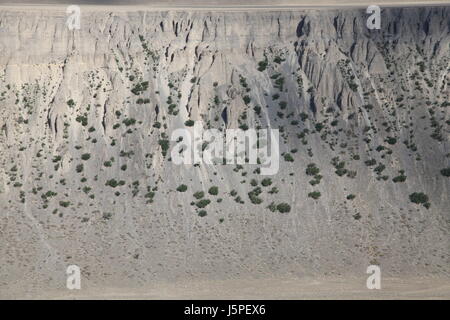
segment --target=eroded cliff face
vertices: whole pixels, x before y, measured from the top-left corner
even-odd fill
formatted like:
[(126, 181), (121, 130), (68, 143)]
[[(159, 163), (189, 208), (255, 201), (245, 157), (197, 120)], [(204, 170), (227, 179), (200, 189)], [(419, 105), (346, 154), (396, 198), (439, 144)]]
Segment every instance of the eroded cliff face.
[[(0, 286), (2, 290), (19, 284), (28, 289), (65, 287), (65, 268), (72, 263), (81, 266), (84, 284), (136, 286), (154, 281), (190, 278), (232, 278), (273, 275), (363, 275), (368, 264), (379, 264), (387, 274), (449, 274), (449, 178), (440, 172), (450, 165), (449, 131), (450, 9), (444, 8), (382, 10), (382, 30), (367, 30), (365, 10), (282, 12), (93, 12), (82, 10), (81, 30), (67, 30), (64, 11), (0, 11), (0, 206)], [(255, 165), (178, 166), (169, 160), (172, 143), (168, 141), (174, 129), (187, 127), (188, 120), (202, 120), (206, 128), (278, 128), (280, 132), (280, 171), (272, 177), (260, 176)], [(412, 203), (409, 196), (416, 192), (428, 196), (424, 205)], [(285, 212), (276, 206), (283, 203), (291, 207)], [(181, 184), (188, 186), (186, 192), (176, 191)], [(218, 195), (208, 191), (217, 185)]]

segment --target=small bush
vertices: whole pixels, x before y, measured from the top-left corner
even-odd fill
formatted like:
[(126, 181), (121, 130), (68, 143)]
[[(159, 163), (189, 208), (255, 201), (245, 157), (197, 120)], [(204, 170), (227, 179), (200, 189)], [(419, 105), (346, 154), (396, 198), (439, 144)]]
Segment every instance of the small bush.
[(184, 124), (189, 127), (190, 127), (194, 126), (195, 122), (192, 120), (186, 120)]
[(416, 192), (411, 194), (410, 193), (409, 197), (411, 201), (412, 202), (418, 204), (423, 204), (427, 202), (428, 202), (429, 199), (427, 195), (421, 192), (417, 193)]
[(64, 207), (68, 207), (70, 204), (70, 202), (68, 201), (61, 201), (59, 202), (60, 206)]
[(203, 208), (207, 206), (209, 204), (210, 204), (211, 201), (208, 199), (203, 199), (199, 201), (196, 204), (197, 207), (199, 208)]
[(291, 208), (289, 204), (285, 203), (281, 203), (277, 205), (276, 208), (280, 213), (287, 213), (291, 211)]
[(203, 191), (199, 191), (193, 194), (194, 198), (199, 199), (203, 198), (204, 197), (204, 193)]
[(179, 186), (176, 190), (179, 192), (183, 192), (187, 191), (188, 187), (185, 185), (183, 184)]
[(284, 160), (288, 162), (294, 162), (294, 159), (290, 153), (286, 153), (285, 155), (284, 153)]
[(306, 169), (306, 174), (310, 176), (314, 176), (318, 174), (319, 174), (320, 170), (321, 169), (317, 168), (315, 164), (313, 163), (310, 164), (309, 163)]
[(122, 121), (127, 127), (135, 124), (136, 122), (137, 121), (133, 118), (129, 118), (125, 119)]
[(440, 171), (442, 175), (446, 177), (450, 177), (450, 167), (446, 168), (445, 168)]
[(208, 192), (211, 196), (212, 195), (218, 195), (218, 187), (216, 186), (214, 186), (212, 187), (208, 190)]
[(320, 198), (321, 194), (320, 192), (316, 191), (312, 192), (311, 191), (308, 195), (308, 197), (310, 197), (314, 199), (316, 199)]

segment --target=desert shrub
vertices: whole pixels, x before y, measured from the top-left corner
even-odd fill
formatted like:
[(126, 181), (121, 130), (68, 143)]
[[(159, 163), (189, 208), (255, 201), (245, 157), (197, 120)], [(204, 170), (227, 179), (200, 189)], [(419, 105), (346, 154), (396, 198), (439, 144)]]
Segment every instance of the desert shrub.
[(356, 198), (357, 197), (353, 194), (349, 194), (346, 198), (348, 200), (352, 200)]
[(316, 199), (320, 198), (321, 194), (320, 192), (316, 191), (308, 193), (308, 197), (310, 197), (314, 199)]
[(315, 126), (316, 131), (319, 132), (324, 128), (324, 125), (321, 123), (316, 123)]
[(386, 140), (386, 142), (392, 145), (396, 144), (397, 140), (396, 138), (392, 137), (387, 137)]
[(294, 162), (294, 159), (290, 153), (285, 153), (284, 156), (284, 160), (288, 162)]
[(205, 217), (207, 215), (207, 211), (205, 210), (200, 210), (198, 214), (200, 217)]
[(267, 208), (272, 212), (275, 212), (277, 209), (276, 205), (272, 202)]
[(73, 99), (71, 99), (67, 101), (67, 105), (72, 108), (73, 107), (75, 106), (75, 103)]
[(111, 180), (107, 180), (105, 184), (106, 186), (110, 186), (110, 187), (114, 188), (118, 186), (121, 186), (125, 184), (125, 181), (121, 180), (122, 181), (118, 181), (114, 179), (109, 179)]
[(187, 191), (188, 188), (185, 184), (181, 184), (176, 190), (179, 192), (183, 192)]
[(318, 169), (314, 163), (310, 163), (312, 164), (308, 164), (308, 165), (305, 172), (306, 172), (306, 174), (310, 176), (314, 176), (318, 174), (319, 174), (320, 170), (319, 167)]
[(112, 215), (112, 214), (108, 212), (104, 212), (102, 216), (103, 219), (106, 220), (107, 220), (111, 219)]
[(285, 203), (281, 203), (277, 205), (276, 208), (280, 213), (287, 213), (291, 211), (291, 208), (289, 204)]
[(272, 184), (272, 180), (270, 178), (266, 178), (261, 181), (262, 186), (267, 187), (265, 186), (270, 186)]
[(69, 201), (61, 201), (60, 200), (59, 205), (63, 207), (67, 207), (71, 204), (70, 203)]
[(165, 139), (160, 139), (158, 142), (161, 147), (163, 156), (166, 156), (167, 152), (169, 148), (170, 144), (169, 140)]
[(62, 157), (58, 155), (59, 156), (55, 156), (52, 161), (55, 163), (60, 161), (62, 158)]
[(405, 175), (401, 174), (400, 175), (393, 178), (393, 182), (396, 183), (407, 181), (406, 180), (407, 177)]
[(85, 160), (89, 160), (91, 156), (89, 153), (86, 153), (81, 155), (81, 159), (87, 161)]
[(216, 186), (212, 186), (214, 187), (209, 188), (208, 193), (211, 195), (218, 195), (218, 187)]
[(418, 204), (422, 204), (428, 202), (429, 199), (427, 195), (421, 192), (417, 193), (418, 192), (413, 192), (415, 193), (410, 194), (409, 199), (410, 197), (411, 202)]
[(190, 119), (184, 122), (185, 126), (190, 127), (194, 126), (195, 122), (192, 120)]
[(197, 207), (199, 208), (203, 208), (207, 206), (209, 204), (210, 204), (211, 201), (208, 199), (203, 199), (199, 201), (196, 204)]
[(446, 177), (450, 177), (450, 167), (446, 168), (445, 168), (440, 171), (442, 175)]
[(264, 61), (262, 61), (258, 62), (258, 71), (262, 72), (265, 71), (268, 65), (268, 61), (266, 60)]
[(249, 129), (248, 125), (244, 123), (239, 126), (240, 129), (245, 131)]
[(81, 173), (83, 171), (84, 167), (84, 165), (82, 164), (80, 164), (76, 166), (76, 171), (77, 173)]
[(259, 204), (263, 202), (263, 200), (257, 197), (261, 194), (262, 191), (260, 187), (257, 187), (248, 193), (249, 198), (252, 203), (255, 204)]
[(199, 199), (203, 198), (204, 197), (204, 193), (203, 191), (199, 191), (193, 194), (194, 198)]
[(136, 122), (137, 121), (133, 118), (129, 118), (125, 119), (122, 121), (127, 127), (135, 124)]
[(88, 194), (91, 190), (93, 188), (86, 186), (84, 186), (82, 190), (83, 190), (84, 193)]

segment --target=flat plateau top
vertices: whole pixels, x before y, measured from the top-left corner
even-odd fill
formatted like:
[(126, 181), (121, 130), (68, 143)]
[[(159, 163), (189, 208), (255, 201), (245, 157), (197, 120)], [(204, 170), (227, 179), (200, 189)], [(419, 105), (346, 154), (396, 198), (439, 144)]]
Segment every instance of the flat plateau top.
[[(80, 3), (79, 6), (85, 10), (90, 11), (168, 11), (176, 10), (191, 11), (207, 10), (208, 11), (244, 11), (267, 10), (297, 10), (319, 9), (360, 8), (375, 4), (381, 7), (406, 7), (429, 6), (450, 6), (450, 0), (377, 0), (373, 1), (359, 0), (348, 0), (344, 1), (330, 0), (314, 0), (282, 1), (263, 4), (253, 4), (262, 2), (254, 1), (249, 1), (245, 4), (234, 4), (229, 1), (224, 4), (213, 0), (205, 1), (182, 1), (178, 0), (170, 2), (170, 4), (162, 3), (150, 0), (148, 4), (120, 5), (116, 1), (114, 5), (102, 5), (103, 2), (97, 0), (97, 4), (86, 4)], [(71, 3), (63, 4), (7, 3), (4, 1), (0, 0), (0, 12), (8, 10), (17, 11), (65, 10)]]

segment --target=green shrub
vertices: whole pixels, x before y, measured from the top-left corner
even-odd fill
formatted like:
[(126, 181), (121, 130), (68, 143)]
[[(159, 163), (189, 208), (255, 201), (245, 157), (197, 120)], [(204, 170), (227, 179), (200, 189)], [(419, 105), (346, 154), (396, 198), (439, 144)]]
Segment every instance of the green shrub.
[(87, 161), (85, 160), (89, 160), (91, 156), (89, 153), (86, 153), (81, 155), (81, 159)]
[(258, 198), (259, 194), (261, 194), (262, 191), (260, 187), (257, 187), (248, 193), (249, 198), (252, 203), (255, 204), (259, 204), (263, 202), (264, 201), (260, 198)]
[(314, 199), (316, 199), (320, 198), (321, 194), (320, 192), (316, 191), (308, 193), (308, 197), (310, 197)]
[(281, 213), (287, 213), (291, 211), (291, 208), (289, 204), (285, 203), (281, 203), (279, 204), (278, 204), (276, 208), (277, 208), (277, 210)]
[(60, 200), (59, 205), (63, 207), (67, 207), (71, 204), (70, 203), (69, 201), (61, 201)]
[(163, 156), (165, 157), (169, 148), (170, 144), (169, 140), (165, 139), (160, 139), (158, 142), (161, 147)]
[(397, 140), (396, 138), (392, 137), (387, 137), (386, 142), (392, 145), (396, 144)]
[(405, 181), (407, 177), (405, 175), (401, 174), (401, 175), (394, 177), (393, 180), (394, 183), (404, 182)]
[(73, 99), (71, 99), (67, 101), (67, 105), (72, 108), (73, 107), (75, 106), (75, 103)]
[(189, 119), (190, 120), (185, 121), (184, 125), (185, 123), (185, 126), (191, 127), (194, 126), (195, 122), (194, 121)]
[(55, 163), (60, 161), (62, 158), (62, 157), (58, 155), (59, 156), (55, 156), (52, 161)]
[(204, 197), (204, 193), (203, 191), (199, 191), (193, 194), (194, 198), (199, 199), (203, 198)]
[(290, 153), (285, 153), (284, 156), (284, 160), (288, 162), (294, 162), (294, 159)]
[(179, 186), (176, 190), (179, 192), (183, 192), (187, 191), (188, 187), (184, 184), (183, 184)]
[(199, 208), (203, 208), (207, 206), (209, 204), (210, 204), (211, 201), (208, 199), (203, 199), (199, 201), (196, 204), (197, 207)]
[(266, 60), (264, 61), (262, 61), (258, 62), (258, 71), (262, 72), (265, 71), (268, 65), (268, 61)]
[(208, 192), (211, 196), (212, 195), (218, 195), (218, 187), (216, 186), (214, 186), (212, 187), (208, 190)]
[(111, 219), (112, 215), (112, 214), (108, 212), (104, 212), (102, 216), (103, 219), (106, 220), (107, 220)]
[(200, 210), (198, 214), (200, 217), (205, 217), (207, 215), (207, 211), (203, 210)]
[(137, 121), (133, 118), (129, 118), (125, 119), (122, 121), (127, 127), (135, 124), (136, 122)]
[(418, 204), (423, 204), (428, 202), (429, 200), (428, 196), (425, 194), (421, 192), (417, 193), (415, 192), (411, 194), (410, 193), (409, 197), (411, 201), (412, 202)]
[(277, 209), (276, 205), (272, 202), (267, 208), (272, 212), (275, 212)]
[(267, 187), (265, 186), (270, 186), (272, 184), (272, 180), (270, 178), (266, 178), (261, 181), (262, 186)]
[(305, 173), (310, 176), (314, 176), (320, 173), (320, 169), (316, 167), (317, 166), (313, 163), (310, 164), (309, 163), (306, 169)]
[(349, 194), (346, 198), (348, 200), (352, 200), (356, 198), (357, 197), (353, 194)]
[(124, 185), (126, 183), (123, 180), (119, 181), (119, 182), (114, 179), (109, 179), (111, 180), (106, 181), (105, 185), (114, 188), (118, 186)]
[(442, 175), (446, 177), (450, 177), (450, 167), (446, 168), (445, 168), (440, 171)]

